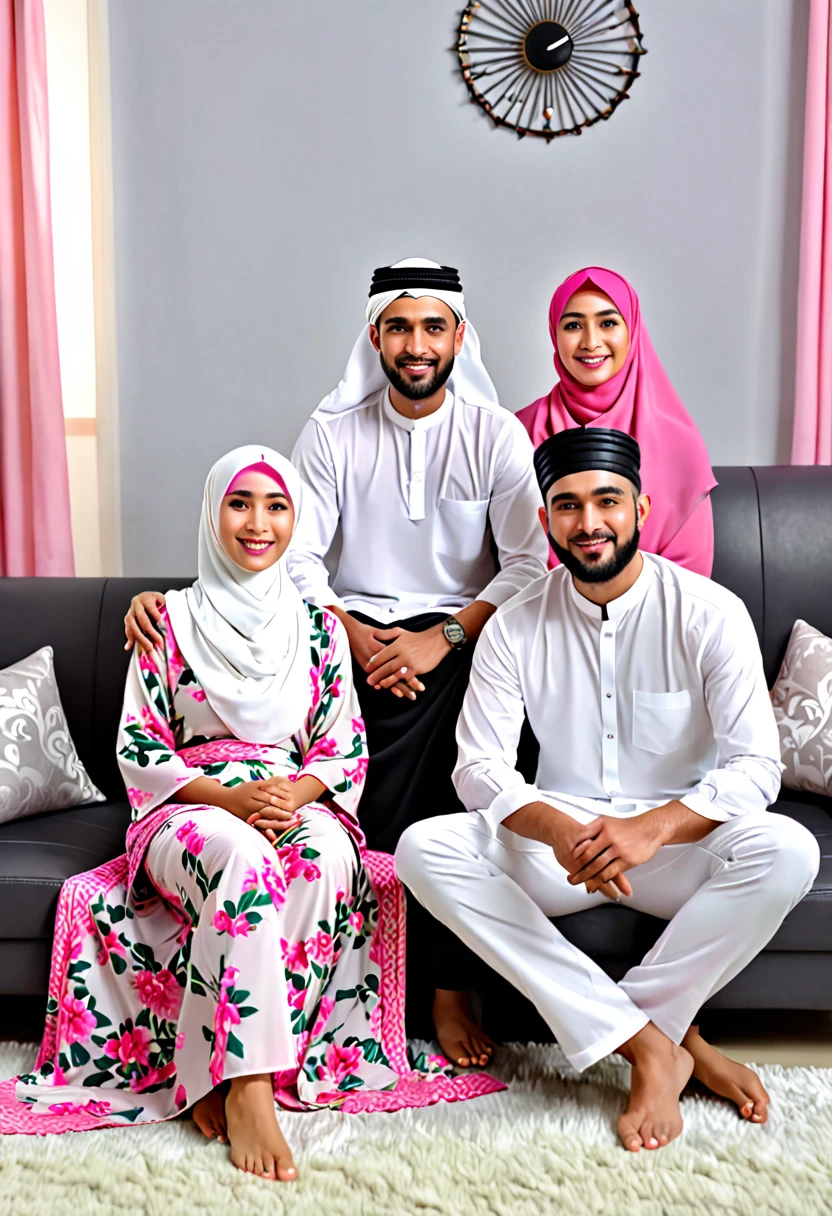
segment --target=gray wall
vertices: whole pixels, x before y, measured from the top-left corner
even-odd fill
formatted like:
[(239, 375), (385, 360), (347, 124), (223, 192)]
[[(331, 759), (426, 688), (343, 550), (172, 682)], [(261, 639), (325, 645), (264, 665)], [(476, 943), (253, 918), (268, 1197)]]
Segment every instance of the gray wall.
[(546, 314), (552, 290), (567, 273), (589, 262), (612, 266), (634, 281), (656, 348), (709, 445), (713, 463), (775, 463), (789, 458), (808, 0), (641, 0), (646, 57), (630, 98), (607, 123), (547, 145), (494, 129), (469, 101), (450, 51), (461, 0), (237, 0), (111, 0), (113, 127), (125, 573), (161, 576), (195, 571), (195, 536), (204, 474), (217, 456), (241, 442), (265, 442), (287, 452), (317, 400), (337, 382), (360, 324), (371, 270), (379, 264), (417, 253), (459, 266), (487, 362), (505, 405), (515, 410), (550, 388), (553, 375)]

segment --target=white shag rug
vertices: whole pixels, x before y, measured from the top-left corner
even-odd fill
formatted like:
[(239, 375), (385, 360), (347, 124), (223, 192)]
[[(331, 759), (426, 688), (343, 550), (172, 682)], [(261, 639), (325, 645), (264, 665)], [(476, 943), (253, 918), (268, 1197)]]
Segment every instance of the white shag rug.
[[(618, 1143), (614, 1126), (624, 1103), (628, 1068), (619, 1058), (609, 1059), (578, 1078), (556, 1047), (519, 1045), (502, 1048), (492, 1071), (511, 1084), (508, 1091), (467, 1102), (393, 1114), (342, 1115), (337, 1113), (285, 1114), (281, 1121), (300, 1170), (298, 1184), (276, 1184), (243, 1175), (230, 1164), (227, 1147), (205, 1141), (190, 1121), (49, 1137), (10, 1136), (0, 1139), (0, 1211), (6, 1216), (112, 1216), (229, 1216), (233, 1213), (289, 1213), (293, 1216), (434, 1216), (462, 1216), (566, 1213), (584, 1216), (677, 1216), (718, 1212), (746, 1216), (825, 1216), (832, 1211), (832, 1069), (762, 1067), (759, 1071), (773, 1101), (767, 1127), (747, 1125), (730, 1105), (701, 1097), (683, 1099), (684, 1136), (665, 1149), (628, 1156)], [(36, 1050), (30, 1045), (1, 1044), (0, 1079), (30, 1069)]]

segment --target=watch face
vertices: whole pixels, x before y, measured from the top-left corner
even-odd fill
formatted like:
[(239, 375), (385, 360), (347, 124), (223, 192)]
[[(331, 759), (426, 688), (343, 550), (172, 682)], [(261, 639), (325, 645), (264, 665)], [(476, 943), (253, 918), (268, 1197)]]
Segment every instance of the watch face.
[(444, 623), (443, 630), (446, 638), (451, 645), (456, 646), (464, 642), (466, 637), (464, 629), (458, 621), (454, 620), (450, 620)]

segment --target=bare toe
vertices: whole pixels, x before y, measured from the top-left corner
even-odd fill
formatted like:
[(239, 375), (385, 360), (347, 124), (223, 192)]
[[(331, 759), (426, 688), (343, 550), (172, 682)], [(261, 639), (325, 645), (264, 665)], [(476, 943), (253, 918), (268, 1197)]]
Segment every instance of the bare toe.
[(297, 1170), (292, 1161), (291, 1157), (285, 1159), (279, 1158), (277, 1164), (276, 1174), (278, 1180), (286, 1182), (292, 1182), (296, 1181), (298, 1176)]
[(643, 1143), (637, 1127), (631, 1120), (628, 1114), (623, 1114), (619, 1120), (618, 1125), (618, 1131), (619, 1137), (624, 1148), (632, 1152), (637, 1152), (643, 1147)]
[(660, 1147), (659, 1141), (654, 1132), (652, 1120), (646, 1120), (639, 1128), (639, 1134), (645, 1148), (649, 1150), (653, 1150)]
[(214, 1101), (212, 1099), (212, 1093), (200, 1099), (194, 1106), (192, 1112), (193, 1121), (205, 1137), (211, 1139), (218, 1138), (220, 1133)]
[(494, 1050), (494, 1044), (488, 1040), (480, 1038), (476, 1040), (475, 1047), (475, 1053), (479, 1060), (480, 1066), (488, 1063)]
[(438, 1041), (444, 1055), (460, 1067), (483, 1066), (488, 1063), (493, 1046), (488, 1036), (484, 1034), (473, 1016), (467, 993), (448, 990), (437, 990), (434, 1001), (433, 1014)]

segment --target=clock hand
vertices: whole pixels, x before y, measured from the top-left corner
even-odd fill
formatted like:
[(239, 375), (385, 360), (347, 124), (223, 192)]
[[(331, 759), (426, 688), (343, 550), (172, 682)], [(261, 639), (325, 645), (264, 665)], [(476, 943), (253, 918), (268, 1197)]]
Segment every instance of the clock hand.
[(558, 48), (562, 45), (570, 40), (570, 36), (568, 34), (563, 37), (557, 41), (551, 44), (546, 48), (547, 52), (553, 51), (553, 50)]

